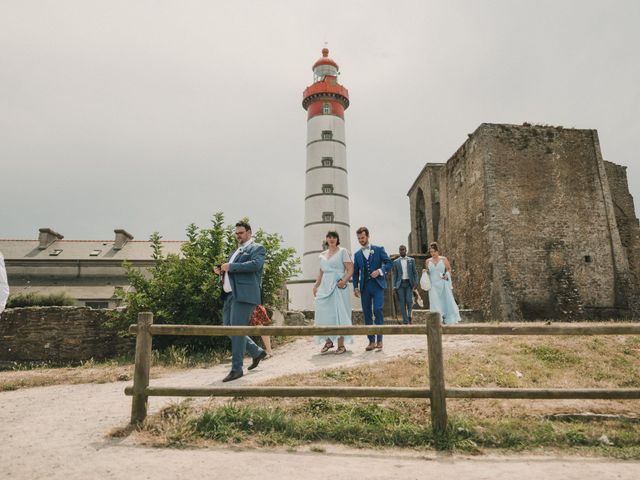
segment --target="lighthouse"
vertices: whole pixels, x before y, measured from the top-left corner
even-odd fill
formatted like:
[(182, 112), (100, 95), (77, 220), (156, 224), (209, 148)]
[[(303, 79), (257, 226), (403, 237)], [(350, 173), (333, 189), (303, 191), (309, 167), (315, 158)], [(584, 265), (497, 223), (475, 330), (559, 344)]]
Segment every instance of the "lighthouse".
[(329, 49), (323, 48), (322, 57), (313, 64), (313, 83), (303, 91), (302, 107), (307, 111), (307, 124), (305, 186), (304, 247), (302, 259), (302, 275), (299, 280), (289, 283), (291, 307), (295, 309), (311, 309), (313, 305), (313, 298), (310, 285), (317, 278), (319, 270), (319, 255), (325, 248), (325, 238), (328, 230), (336, 230), (340, 237), (340, 245), (350, 250), (350, 225), (344, 113), (349, 105), (348, 90), (338, 82), (339, 68), (337, 63), (329, 57)]

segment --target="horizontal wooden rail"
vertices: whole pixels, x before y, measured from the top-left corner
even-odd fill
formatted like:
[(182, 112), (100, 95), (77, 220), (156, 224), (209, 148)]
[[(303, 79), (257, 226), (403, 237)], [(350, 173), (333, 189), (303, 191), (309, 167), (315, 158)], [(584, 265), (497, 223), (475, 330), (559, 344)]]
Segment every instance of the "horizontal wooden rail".
[(529, 326), (517, 325), (453, 325), (449, 326), (445, 325), (442, 328), (442, 334), (473, 335), (617, 335), (640, 334), (640, 324), (634, 324), (596, 325), (555, 324), (547, 325), (533, 325)]
[(640, 399), (640, 389), (540, 389), (518, 388), (446, 388), (445, 393), (447, 398), (492, 398), (515, 399)]
[[(143, 395), (150, 396), (221, 397), (358, 397), (391, 398), (429, 398), (431, 393), (429, 388), (377, 387), (291, 387), (287, 386), (279, 387), (268, 387), (249, 386), (245, 387), (188, 387), (184, 388), (174, 387), (146, 387)], [(125, 387), (125, 395), (135, 395), (133, 387)]]
[[(148, 327), (151, 335), (202, 336), (222, 336), (243, 335), (256, 336), (260, 335), (299, 336), (371, 335), (371, 334), (400, 335), (414, 334), (418, 335), (427, 334), (427, 325), (397, 325), (369, 326), (361, 325), (337, 327), (331, 326), (241, 326), (155, 324)], [(505, 325), (464, 325), (442, 326), (442, 334), (457, 335), (619, 335), (640, 334), (640, 324), (593, 325), (587, 326), (562, 324), (562, 325), (515, 326)], [(137, 324), (129, 326), (129, 333), (138, 333)]]
[[(269, 326), (265, 327), (243, 326), (212, 326), (190, 325), (174, 325), (158, 324), (149, 327), (149, 332), (153, 335), (205, 336), (256, 336), (260, 335), (303, 336), (366, 335), (378, 334), (393, 335), (404, 335), (411, 334), (422, 335), (426, 334), (426, 325), (395, 325), (373, 326), (345, 326), (341, 327), (325, 326)], [(137, 333), (137, 325), (131, 325), (129, 333)]]

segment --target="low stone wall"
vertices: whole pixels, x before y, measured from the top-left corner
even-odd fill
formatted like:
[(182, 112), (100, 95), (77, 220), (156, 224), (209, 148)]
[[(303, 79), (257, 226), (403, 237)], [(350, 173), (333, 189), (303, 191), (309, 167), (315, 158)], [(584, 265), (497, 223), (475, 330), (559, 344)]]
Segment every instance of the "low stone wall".
[(131, 338), (121, 338), (103, 326), (108, 317), (109, 310), (95, 310), (83, 307), (31, 307), (8, 309), (3, 312), (0, 318), (0, 361), (37, 361), (70, 362), (109, 358), (119, 354), (130, 353), (135, 350), (135, 340)]

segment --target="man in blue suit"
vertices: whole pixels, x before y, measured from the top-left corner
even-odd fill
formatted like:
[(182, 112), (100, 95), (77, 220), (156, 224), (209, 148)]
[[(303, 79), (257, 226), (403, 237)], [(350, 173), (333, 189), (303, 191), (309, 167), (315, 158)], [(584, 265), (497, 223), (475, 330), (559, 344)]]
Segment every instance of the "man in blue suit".
[[(371, 245), (369, 241), (369, 230), (365, 227), (361, 227), (356, 231), (358, 240), (362, 248), (354, 254), (354, 270), (353, 277), (354, 293), (361, 301), (365, 324), (371, 326), (374, 322), (372, 315), (372, 306), (376, 325), (384, 325), (383, 311), (384, 299), (384, 291), (387, 286), (385, 275), (392, 267), (391, 261), (383, 247)], [(369, 343), (365, 350), (383, 349), (383, 335), (368, 335)]]
[[(235, 252), (231, 256), (228, 262), (214, 268), (215, 274), (223, 276), (222, 298), (224, 299), (223, 316), (223, 326), (248, 326), (251, 315), (257, 304), (261, 303), (261, 284), (266, 251), (263, 246), (254, 242), (251, 237), (252, 233), (250, 225), (246, 222), (241, 221), (235, 224), (235, 235), (239, 245)], [(243, 359), (246, 350), (254, 359), (248, 369), (252, 370), (267, 356), (266, 352), (255, 344), (249, 336), (230, 336), (232, 347), (232, 368), (228, 375), (224, 378), (223, 383), (243, 377)]]
[(398, 248), (400, 256), (393, 262), (392, 277), (393, 275), (393, 288), (398, 298), (400, 309), (402, 313), (403, 324), (411, 324), (411, 314), (413, 303), (413, 293), (417, 288), (419, 279), (415, 261), (412, 257), (407, 257), (407, 250), (406, 246), (402, 245)]

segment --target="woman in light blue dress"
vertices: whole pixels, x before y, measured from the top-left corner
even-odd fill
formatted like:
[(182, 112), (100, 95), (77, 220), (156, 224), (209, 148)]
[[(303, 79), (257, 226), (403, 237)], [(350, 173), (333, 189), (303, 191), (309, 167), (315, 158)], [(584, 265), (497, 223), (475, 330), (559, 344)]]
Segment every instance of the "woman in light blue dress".
[(439, 255), (438, 244), (434, 242), (430, 244), (429, 250), (431, 257), (426, 262), (426, 266), (431, 284), (431, 288), (429, 292), (430, 311), (434, 311), (440, 313), (445, 324), (454, 324), (460, 321), (459, 309), (452, 294), (451, 267), (447, 258)]
[[(350, 279), (353, 273), (353, 263), (349, 253), (346, 249), (340, 247), (339, 234), (335, 231), (329, 231), (326, 236), (326, 240), (328, 247), (320, 256), (320, 272), (313, 288), (313, 292), (315, 299), (315, 326), (352, 326), (352, 311)], [(325, 353), (337, 344), (336, 354), (346, 353), (345, 343), (353, 343), (352, 336), (315, 337), (316, 344), (324, 343), (320, 353)]]

